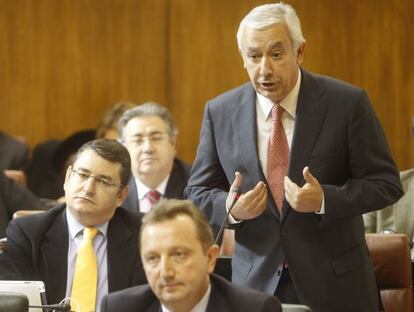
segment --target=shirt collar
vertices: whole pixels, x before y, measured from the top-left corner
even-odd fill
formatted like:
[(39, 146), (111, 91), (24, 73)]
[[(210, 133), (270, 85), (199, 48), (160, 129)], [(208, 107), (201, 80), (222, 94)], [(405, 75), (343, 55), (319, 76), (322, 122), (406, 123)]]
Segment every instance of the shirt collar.
[[(146, 195), (151, 189), (149, 188), (139, 180), (135, 178), (135, 180), (137, 188), (138, 198), (139, 200), (143, 200)], [(168, 180), (170, 176), (169, 174), (156, 188), (155, 190), (158, 191), (162, 197), (165, 193), (168, 181)]]
[[(66, 210), (66, 216), (68, 227), (69, 235), (71, 240), (74, 240), (78, 234), (84, 230), (85, 226), (80, 223), (79, 222), (71, 213), (67, 207)], [(106, 222), (102, 224), (97, 225), (93, 226), (98, 229), (99, 233), (101, 233), (106, 239), (108, 226), (109, 221)]]
[[(207, 311), (207, 308), (211, 291), (211, 283), (202, 299), (198, 302), (190, 312), (203, 312)], [(162, 312), (171, 312), (163, 305), (161, 305)]]
[[(298, 69), (298, 78), (294, 87), (284, 99), (279, 103), (292, 118), (295, 119), (296, 113), (297, 102), (300, 88), (301, 80), (301, 73)], [(271, 111), (274, 104), (271, 100), (256, 92), (257, 96), (257, 101), (262, 110), (264, 115), (267, 119), (271, 115)]]

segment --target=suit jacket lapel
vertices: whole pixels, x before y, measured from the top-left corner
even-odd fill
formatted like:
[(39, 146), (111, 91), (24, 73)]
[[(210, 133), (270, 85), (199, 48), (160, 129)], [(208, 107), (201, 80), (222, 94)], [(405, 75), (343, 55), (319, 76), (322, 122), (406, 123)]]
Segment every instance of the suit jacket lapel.
[(132, 239), (133, 234), (128, 226), (116, 212), (114, 216), (109, 223), (107, 237), (107, 245), (108, 253), (107, 251), (108, 263), (108, 290), (110, 292), (128, 287), (133, 277), (132, 274), (133, 274), (132, 270), (138, 269), (134, 265), (138, 256), (138, 245), (135, 244)]
[(165, 192), (164, 197), (169, 198), (179, 198), (179, 199), (184, 197), (183, 190), (186, 184), (186, 180), (185, 182), (183, 177), (177, 164), (177, 159), (175, 159), (173, 165), (170, 176), (168, 180)]
[(48, 301), (51, 304), (58, 303), (61, 299), (65, 297), (67, 278), (67, 266), (68, 244), (69, 236), (65, 212), (64, 208), (59, 216), (58, 215), (53, 225), (45, 235), (45, 242), (41, 247), (42, 259), (44, 263), (43, 269), (45, 270), (45, 284)]
[(128, 192), (128, 196), (127, 196), (123, 205), (123, 207), (134, 211), (138, 211), (139, 213), (139, 202), (138, 198), (137, 187), (135, 181), (135, 179), (132, 175), (130, 181), (129, 179), (128, 187), (129, 191)]
[[(288, 175), (292, 181), (302, 187), (303, 181), (303, 169), (308, 163), (314, 146), (318, 138), (326, 114), (327, 104), (320, 101), (319, 100), (325, 89), (318, 82), (315, 78), (305, 71), (301, 69), (302, 78), (297, 105), (295, 127), (292, 143), (288, 171)], [(283, 207), (284, 215), (289, 211), (286, 201)]]
[(260, 167), (257, 149), (257, 138), (256, 115), (256, 109), (255, 105), (256, 97), (254, 89), (251, 84), (245, 86), (243, 93), (240, 95), (239, 99), (234, 102), (232, 110), (235, 113), (231, 115), (232, 122), (237, 138), (237, 145), (240, 150), (240, 155), (249, 174), (252, 178), (253, 181), (258, 181), (263, 179), (263, 175)]
[(219, 312), (230, 311), (229, 308), (227, 301), (229, 299), (225, 297), (225, 296), (220, 290), (216, 283), (219, 283), (213, 275), (210, 275), (210, 280), (211, 290), (206, 312)]

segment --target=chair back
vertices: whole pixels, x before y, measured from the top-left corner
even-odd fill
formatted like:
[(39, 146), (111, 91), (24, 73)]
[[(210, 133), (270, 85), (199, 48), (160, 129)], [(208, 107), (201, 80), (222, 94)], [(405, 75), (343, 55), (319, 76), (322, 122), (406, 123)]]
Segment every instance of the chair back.
[(294, 304), (282, 304), (282, 312), (311, 312), (311, 310), (308, 306), (304, 305)]
[(17, 210), (13, 215), (13, 219), (26, 216), (32, 215), (40, 213), (45, 212), (45, 210)]
[(366, 234), (366, 240), (373, 264), (384, 310), (387, 312), (413, 312), (413, 299), (412, 276), (411, 257), (409, 239), (405, 234)]
[(27, 312), (28, 310), (29, 303), (28, 298), (24, 294), (12, 292), (0, 292), (0, 312)]

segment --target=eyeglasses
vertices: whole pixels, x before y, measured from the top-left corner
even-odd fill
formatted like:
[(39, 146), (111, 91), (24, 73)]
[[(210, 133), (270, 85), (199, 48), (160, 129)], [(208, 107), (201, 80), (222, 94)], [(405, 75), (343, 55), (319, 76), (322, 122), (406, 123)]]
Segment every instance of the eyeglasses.
[(134, 146), (139, 146), (143, 145), (146, 141), (150, 143), (155, 145), (160, 143), (165, 140), (168, 136), (166, 133), (162, 132), (159, 132), (148, 135), (149, 136), (139, 135), (129, 139), (123, 140), (123, 142), (125, 142)]
[(90, 178), (94, 179), (98, 187), (100, 187), (103, 189), (108, 189), (112, 187), (121, 187), (122, 185), (114, 183), (111, 178), (109, 178), (102, 176), (97, 176), (75, 169), (72, 167), (70, 167), (71, 172), (73, 177), (76, 178), (78, 182), (83, 184), (87, 182)]

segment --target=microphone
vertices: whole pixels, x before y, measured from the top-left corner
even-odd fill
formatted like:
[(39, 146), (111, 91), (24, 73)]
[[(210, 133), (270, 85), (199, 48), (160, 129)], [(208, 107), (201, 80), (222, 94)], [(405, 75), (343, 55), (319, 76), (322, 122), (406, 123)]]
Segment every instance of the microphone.
[(227, 212), (224, 220), (220, 227), (220, 228), (215, 240), (215, 244), (219, 244), (217, 243), (221, 240), (223, 232), (227, 223), (228, 218), (231, 212), (231, 211), (239, 198), (241, 194), (241, 188), (236, 186), (237, 187), (233, 187), (232, 192), (232, 196), (229, 208)]
[(51, 310), (67, 312), (71, 312), (71, 306), (69, 302), (68, 301), (64, 301), (64, 302), (58, 304), (46, 305), (35, 306), (29, 305), (29, 308), (36, 308), (43, 309), (48, 311)]

